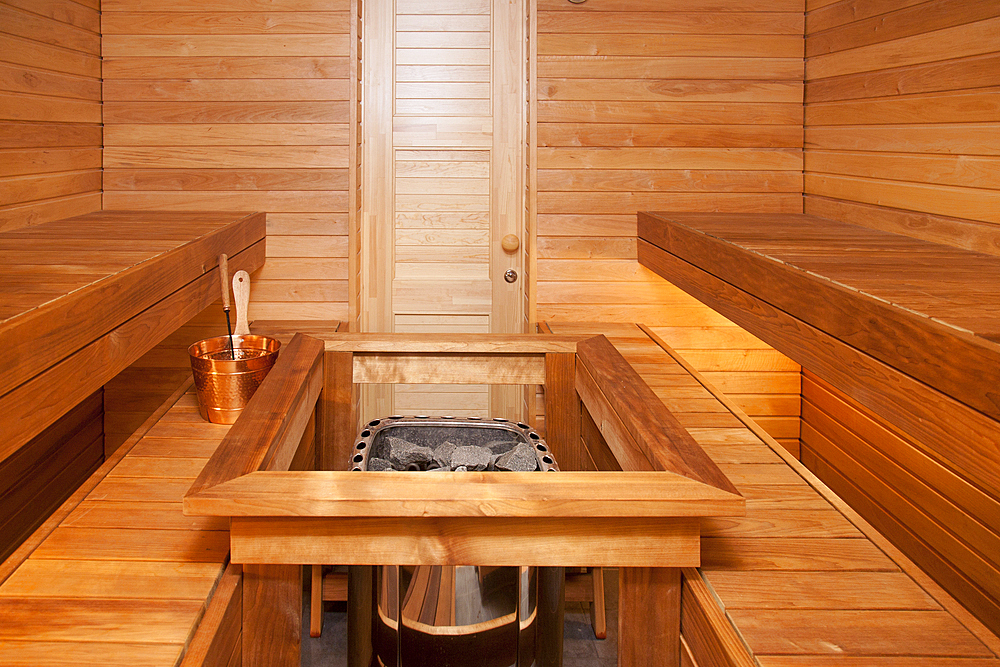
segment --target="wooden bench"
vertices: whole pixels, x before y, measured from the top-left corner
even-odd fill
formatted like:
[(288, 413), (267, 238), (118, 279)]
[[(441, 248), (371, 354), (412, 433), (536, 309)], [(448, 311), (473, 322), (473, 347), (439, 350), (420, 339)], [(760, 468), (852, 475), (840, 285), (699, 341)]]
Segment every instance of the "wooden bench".
[[(549, 323), (544, 330), (563, 335), (605, 334), (748, 501), (746, 517), (703, 519), (701, 567), (684, 569), (681, 628), (686, 664), (708, 666), (814, 667), (824, 665), (907, 667), (945, 665), (999, 665), (1000, 641), (724, 396), (648, 328), (634, 325)], [(592, 422), (585, 421), (581, 435), (593, 467), (603, 469), (650, 469), (638, 452), (621, 452), (621, 443), (607, 443)]]
[(851, 224), (805, 215), (640, 213), (638, 225), (639, 261), (765, 341), (804, 367), (801, 460), (997, 633), (1000, 628), (1000, 421), (1000, 258)]
[(240, 576), (238, 567), (227, 571), (229, 544), (227, 521), (183, 516), (181, 498), (231, 427), (206, 423), (199, 416), (191, 383), (179, 390), (52, 515), (0, 568), (0, 665), (175, 665), (186, 655), (183, 665), (228, 664), (236, 639), (232, 634), (212, 653), (204, 641), (194, 642), (196, 632), (213, 599), (231, 596)]
[[(206, 423), (200, 416), (190, 380), (155, 412), (0, 568), (0, 665), (134, 665), (199, 667), (237, 665), (242, 658), (242, 630), (243, 572), (240, 566), (229, 563), (229, 521), (217, 518), (184, 516), (182, 498), (232, 431), (257, 430), (254, 415), (263, 413), (257, 421), (274, 417), (252, 403), (235, 426)], [(295, 365), (295, 346), (285, 350), (258, 392), (258, 405), (284, 408), (272, 396), (286, 386), (301, 384), (306, 376)], [(308, 419), (284, 466), (296, 469), (315, 468), (315, 419)], [(292, 326), (335, 332), (339, 322), (310, 322)], [(269, 330), (287, 343), (286, 323), (270, 323)]]
[(0, 559), (8, 554), (96, 468), (106, 453), (101, 437), (103, 417), (102, 386), (219, 297), (218, 255), (228, 253), (233, 269), (252, 271), (264, 263), (265, 214), (104, 211), (0, 233), (0, 398)]

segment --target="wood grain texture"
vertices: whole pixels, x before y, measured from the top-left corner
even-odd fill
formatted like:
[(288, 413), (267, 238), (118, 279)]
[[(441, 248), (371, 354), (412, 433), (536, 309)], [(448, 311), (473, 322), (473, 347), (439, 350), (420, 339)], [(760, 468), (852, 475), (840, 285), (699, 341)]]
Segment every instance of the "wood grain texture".
[[(946, 2), (915, 3), (904, 2), (865, 6), (852, 3), (837, 3), (807, 12), (804, 211), (883, 229), (953, 245), (997, 253), (990, 239), (996, 224), (979, 225), (989, 214), (976, 206), (976, 198), (994, 196), (1000, 182), (992, 169), (974, 181), (983, 194), (970, 191), (951, 196), (940, 171), (957, 168), (963, 161), (994, 152), (974, 139), (979, 132), (996, 135), (997, 118), (982, 118), (976, 104), (965, 103), (995, 86), (997, 9), (990, 3), (969, 2), (959, 7)], [(855, 143), (874, 133), (891, 134), (908, 145), (866, 144), (869, 159), (882, 162), (905, 153), (908, 159), (940, 158), (940, 166), (894, 175), (884, 198), (873, 198), (870, 193), (886, 178), (886, 172), (857, 174), (855, 178), (844, 178), (847, 171), (835, 161), (811, 159), (824, 153), (847, 158)], [(953, 138), (947, 151), (934, 144), (945, 134)], [(946, 123), (940, 129), (933, 122)]]
[[(153, 6), (138, 0), (130, 0), (103, 6), (105, 162), (105, 205), (117, 207), (226, 210), (242, 199), (260, 210), (290, 215), (282, 226), (269, 229), (268, 270), (252, 276), (250, 319), (273, 317), (327, 319), (347, 317), (347, 227), (350, 156), (352, 76), (351, 35), (358, 20), (346, 2), (334, 8), (286, 3), (270, 6), (191, 5), (185, 9)], [(312, 256), (317, 262), (270, 262)], [(300, 237), (307, 233), (315, 238), (305, 244)]]
[[(825, 486), (680, 355), (649, 329), (620, 324), (548, 324), (546, 329), (559, 333), (596, 334), (603, 330), (627, 359), (642, 359), (635, 364), (641, 376), (666, 397), (672, 390), (689, 391), (683, 377), (706, 389), (734, 415), (741, 427), (695, 427), (691, 435), (712, 444), (706, 450), (734, 480), (747, 502), (747, 517), (704, 520), (701, 570), (685, 571), (681, 638), (697, 664), (750, 665), (755, 660), (783, 665), (862, 664), (921, 664), (922, 659), (932, 666), (945, 645), (932, 638), (910, 641), (919, 626), (933, 636), (937, 629), (958, 622), (956, 654), (975, 655), (987, 645), (996, 650), (990, 633)], [(895, 614), (891, 633), (869, 633), (858, 619), (870, 618), (873, 629), (882, 613)], [(786, 467), (787, 474), (778, 475), (785, 483), (761, 475), (764, 467)], [(751, 632), (743, 632), (741, 619), (763, 619), (749, 621)], [(852, 663), (851, 655), (867, 654)], [(839, 623), (838, 628), (827, 628), (827, 623)]]
[(272, 666), (293, 667), (300, 664), (302, 612), (302, 566), (297, 565), (244, 565), (243, 571), (242, 627), (243, 631), (242, 665), (258, 667)]
[(698, 521), (686, 518), (534, 518), (468, 518), (464, 517), (394, 518), (318, 518), (288, 517), (234, 518), (231, 532), (234, 562), (271, 563), (329, 562), (368, 565), (394, 561), (412, 565), (501, 565), (577, 566), (583, 562), (601, 566), (697, 566)]
[[(229, 550), (226, 526), (164, 520), (173, 511), (180, 515), (180, 498), (192, 479), (180, 477), (179, 484), (164, 484), (165, 478), (147, 466), (151, 463), (198, 462), (207, 445), (194, 452), (180, 448), (174, 457), (160, 437), (155, 446), (138, 448), (159, 456), (137, 456), (138, 466), (129, 455), (161, 420), (185, 419), (192, 408), (183, 388), (173, 394), (149, 420), (1, 567), (0, 600), (5, 618), (2, 660), (11, 664), (94, 664), (101, 653), (104, 664), (178, 664), (188, 647), (188, 665), (227, 664), (233, 648), (212, 650), (212, 636), (195, 636), (213, 593), (221, 599), (239, 580), (239, 574), (222, 577)], [(137, 503), (107, 497), (104, 482), (129, 478), (142, 499)], [(214, 425), (202, 422), (201, 440), (219, 442)], [(216, 635), (232, 641), (240, 628), (230, 623)], [(211, 604), (206, 621), (211, 625), (217, 613)], [(157, 502), (153, 489), (160, 493), (162, 502)]]
[(236, 652), (241, 651), (242, 627), (242, 596), (243, 592), (242, 567), (230, 563), (218, 581), (205, 613), (185, 653), (180, 667), (212, 667), (228, 665), (230, 657)]
[[(37, 266), (19, 268), (22, 275), (29, 275), (43, 284), (48, 276), (61, 274), (67, 258), (59, 253), (75, 245), (75, 264), (92, 265), (105, 275), (79, 279), (78, 289), (61, 300), (38, 298), (26, 312), (7, 315), (0, 326), (4, 352), (3, 362), (10, 369), (0, 390), (7, 391), (162, 299), (181, 286), (200, 276), (216, 264), (215, 260), (223, 251), (232, 257), (264, 237), (264, 216), (202, 213), (135, 213), (129, 214), (96, 213), (4, 234), (0, 240), (4, 250), (24, 257), (27, 249), (38, 250)], [(31, 340), (43, 343), (50, 351), (47, 364), (39, 365), (38, 360), (25, 352)], [(131, 262), (124, 258), (115, 263), (115, 247), (130, 248), (139, 254)], [(129, 300), (112, 301), (109, 296), (124, 291), (135, 295)], [(103, 228), (105, 239), (91, 240), (94, 230)], [(77, 309), (91, 313), (91, 317), (69, 317)], [(167, 226), (174, 228), (158, 233), (154, 227)], [(108, 269), (101, 265), (110, 260), (116, 266)], [(143, 293), (136, 290), (139, 285), (149, 285)], [(99, 276), (112, 279), (97, 281)]]
[[(800, 48), (804, 29), (801, 15), (789, 6), (711, 8), (698, 2), (681, 7), (656, 5), (628, 6), (616, 3), (595, 9), (543, 3), (538, 9), (537, 94), (539, 248), (562, 235), (602, 243), (630, 236), (630, 217), (638, 210), (714, 210), (731, 205), (769, 211), (802, 204), (783, 200), (783, 192), (796, 192), (795, 177), (763, 178), (778, 169), (793, 171), (801, 164), (801, 122), (791, 107), (801, 100), (802, 71), (790, 58)], [(580, 275), (562, 276), (558, 269), (572, 258), (559, 256), (555, 261), (539, 264), (537, 306), (539, 319), (566, 321), (641, 321), (658, 326), (682, 319), (680, 304), (641, 300), (643, 289), (660, 283), (650, 274), (613, 276), (603, 290), (589, 290)], [(621, 216), (601, 231), (565, 232), (562, 223), (595, 224)], [(562, 288), (571, 281), (582, 286), (579, 298), (566, 299)], [(634, 250), (621, 258), (635, 265)], [(755, 123), (755, 132), (747, 134), (745, 123)]]
[(701, 665), (718, 665), (722, 667), (748, 667), (754, 663), (754, 659), (744, 642), (719, 605), (715, 596), (699, 572), (691, 569), (683, 569), (683, 581), (680, 630), (693, 658)]
[[(56, 0), (41, 7), (17, 2), (5, 3), (0, 9), (0, 54), (0, 113), (5, 121), (1, 148), (26, 150), (5, 152), (5, 166), (0, 172), (0, 232), (99, 210), (102, 187), (100, 167), (102, 143), (100, 132), (100, 13), (98, 8), (64, 0)], [(64, 160), (41, 148), (45, 144), (63, 149)], [(86, 162), (74, 164), (68, 146), (77, 156), (88, 155)], [(31, 140), (42, 134), (49, 139)]]
[(57, 422), (41, 433), (14, 454), (0, 463), (0, 477), (4, 480), (0, 487), (0, 527), (5, 538), (0, 547), (0, 559), (5, 559), (103, 462), (102, 393), (99, 391), (84, 400)]
[[(798, 170), (802, 165), (801, 66), (781, 50), (803, 37), (802, 13), (790, 5), (759, 7), (676, 6), (604, 4), (598, 9), (543, 3), (538, 10), (537, 52), (534, 56), (537, 139), (537, 293), (532, 307), (539, 321), (638, 321), (653, 325), (669, 325), (695, 333), (711, 332), (729, 324), (695, 301), (663, 294), (671, 287), (650, 273), (636, 270), (636, 248), (626, 242), (633, 236), (636, 210), (801, 210)], [(701, 343), (703, 350), (732, 350), (740, 356), (695, 362), (700, 371), (721, 371), (751, 386), (750, 393), (766, 393), (760, 372), (743, 365), (757, 354), (732, 342)], [(796, 411), (763, 405), (752, 411), (755, 416), (798, 416)], [(769, 44), (767, 53), (751, 53), (757, 40)]]
[(618, 664), (623, 666), (660, 665), (667, 667), (677, 667), (680, 663), (681, 589), (682, 581), (680, 568), (620, 568), (618, 617), (620, 637), (630, 637), (630, 642), (620, 641), (618, 651)]
[[(605, 401), (609, 402), (613, 411), (622, 419), (626, 432), (633, 436), (636, 443), (656, 469), (670, 471), (734, 494), (735, 488), (678, 422), (671, 412), (662, 409), (662, 403), (608, 341), (603, 337), (596, 337), (578, 344), (578, 360), (588, 369)], [(584, 404), (593, 415), (592, 410), (585, 399)]]
[(581, 470), (586, 469), (580, 443), (581, 421), (581, 405), (575, 390), (576, 372), (576, 355), (567, 353), (557, 354), (551, 353), (545, 355), (545, 435), (547, 444), (553, 452), (562, 470)]
[[(1000, 275), (1000, 264), (990, 258), (921, 241), (813, 217), (776, 216), (735, 220), (709, 214), (640, 218), (640, 237), (754, 294), (810, 324), (987, 414), (1000, 414), (992, 395), (996, 381), (991, 377), (979, 385), (968, 380), (997, 365), (990, 359), (1000, 353), (993, 342), (965, 332), (991, 332), (988, 317), (995, 307), (990, 302), (988, 284)], [(915, 300), (897, 280), (923, 286), (938, 302)], [(948, 305), (966, 291), (985, 292), (975, 300), (982, 303), (982, 310), (967, 302), (957, 311)], [(731, 242), (716, 247), (724, 255), (716, 259), (708, 256), (707, 248), (721, 238)], [(778, 291), (764, 285), (775, 278), (780, 272), (786, 287)], [(946, 267), (968, 267), (956, 277)], [(737, 261), (741, 267), (730, 271), (722, 264)], [(752, 220), (757, 229), (752, 233), (741, 229)], [(801, 298), (799, 294), (824, 294), (822, 299)], [(875, 323), (868, 327), (859, 325), (862, 318)], [(876, 298), (857, 298), (861, 291)]]
[[(218, 291), (218, 279), (213, 269), (147, 308), (143, 316), (134, 318), (91, 341), (86, 341), (80, 350), (1, 397), (0, 401), (7, 407), (0, 419), (9, 433), (15, 434), (5, 443), (12, 451), (51, 423), (97, 387), (105, 383), (213, 300)], [(254, 267), (262, 261), (262, 249), (259, 243), (234, 255), (232, 264)], [(41, 399), (49, 407), (45, 410), (27, 410), (20, 406), (37, 404)]]
[[(932, 361), (928, 356), (935, 346), (925, 340), (908, 343), (921, 352), (893, 368), (860, 351), (868, 347), (856, 338), (850, 347), (822, 329), (837, 330), (799, 311), (793, 304), (772, 292), (760, 300), (755, 293), (768, 291), (751, 271), (725, 273), (722, 278), (693, 267), (705, 262), (705, 256), (683, 240), (666, 242), (694, 263), (688, 264), (675, 256), (669, 269), (665, 257), (653, 260), (679, 283), (694, 289), (740, 323), (778, 345), (849, 396), (835, 397), (810, 385), (809, 418), (803, 427), (803, 458), (913, 558), (933, 572), (936, 579), (988, 624), (995, 618), (997, 562), (988, 556), (996, 547), (994, 479), (997, 466), (989, 454), (997, 421), (981, 412), (991, 401), (992, 385), (967, 389), (962, 402), (944, 394), (957, 385), (944, 378), (954, 365), (961, 365), (962, 352), (941, 348)], [(761, 243), (745, 230), (723, 230), (724, 224), (711, 230), (714, 238), (738, 238), (735, 246), (787, 260), (790, 266), (810, 266), (816, 276), (833, 270), (840, 286), (861, 280), (863, 293), (880, 294), (879, 283), (891, 283), (909, 271), (911, 284), (928, 284), (927, 294), (938, 294), (938, 300), (927, 304), (943, 323), (977, 307), (975, 301), (989, 303), (988, 290), (975, 289), (979, 275), (989, 275), (996, 258), (966, 252), (969, 261), (948, 262), (944, 258), (961, 251), (905, 237), (877, 234), (861, 227), (813, 226), (807, 249), (797, 245), (799, 233), (787, 227)], [(961, 442), (945, 454), (929, 444), (934, 438), (930, 431), (949, 431), (950, 412), (927, 412), (927, 405), (944, 400), (982, 431), (981, 444)], [(868, 337), (884, 341), (905, 331), (905, 327), (879, 327), (876, 315), (868, 318)], [(989, 336), (968, 335), (952, 327), (963, 343), (980, 343), (981, 350), (990, 351), (995, 345)], [(840, 373), (847, 354), (869, 370), (859, 376)], [(888, 303), (906, 303), (906, 290), (900, 286), (884, 293)], [(936, 274), (943, 262), (952, 265), (959, 274), (950, 280)], [(866, 435), (861, 437), (838, 421), (845, 420)], [(883, 268), (884, 274), (869, 267), (864, 276), (866, 261)], [(979, 375), (982, 361), (964, 375)], [(973, 299), (963, 296), (968, 292), (984, 294)], [(781, 320), (782, 334), (771, 326)], [(790, 313), (811, 320), (813, 327)], [(835, 347), (836, 358), (826, 358)], [(730, 310), (738, 302), (741, 312)], [(913, 323), (925, 325), (927, 317)], [(897, 351), (906, 345), (897, 340)]]
[(270, 517), (295, 516), (341, 517), (528, 517), (543, 514), (554, 517), (637, 517), (722, 516), (738, 515), (743, 502), (739, 496), (678, 475), (655, 472), (636, 472), (628, 477), (632, 482), (624, 489), (613, 480), (620, 476), (601, 472), (571, 472), (543, 479), (531, 473), (443, 472), (429, 480), (392, 470), (378, 476), (358, 475), (354, 471), (298, 472), (273, 473), (265, 471), (251, 473), (186, 497), (186, 508), (190, 514), (213, 516)]

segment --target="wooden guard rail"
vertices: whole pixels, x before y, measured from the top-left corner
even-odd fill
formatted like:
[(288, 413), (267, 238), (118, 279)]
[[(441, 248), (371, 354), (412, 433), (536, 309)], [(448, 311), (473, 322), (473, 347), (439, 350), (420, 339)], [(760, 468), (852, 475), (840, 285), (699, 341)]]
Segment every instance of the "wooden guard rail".
[[(619, 665), (679, 665), (680, 568), (700, 564), (699, 517), (743, 514), (743, 498), (605, 339), (549, 336), (404, 336), (335, 334), (326, 342), (324, 363), (318, 341), (299, 334), (280, 355), (277, 364), (183, 502), (187, 514), (231, 517), (232, 562), (244, 564), (244, 665), (298, 665), (301, 621), (300, 564), (331, 563), (366, 565), (390, 564), (593, 566), (621, 566)], [(441, 473), (431, 477), (389, 472), (369, 475), (343, 471), (282, 472), (296, 456), (324, 375), (328, 379), (320, 405), (320, 435), (334, 434), (337, 440), (320, 445), (320, 450), (346, 455), (356, 429), (354, 385), (367, 382), (545, 384), (549, 446), (567, 470), (555, 476), (526, 473)], [(574, 471), (570, 462), (583, 456), (579, 433), (583, 407), (592, 415), (609, 443), (633, 443), (651, 454), (655, 471), (634, 473)]]

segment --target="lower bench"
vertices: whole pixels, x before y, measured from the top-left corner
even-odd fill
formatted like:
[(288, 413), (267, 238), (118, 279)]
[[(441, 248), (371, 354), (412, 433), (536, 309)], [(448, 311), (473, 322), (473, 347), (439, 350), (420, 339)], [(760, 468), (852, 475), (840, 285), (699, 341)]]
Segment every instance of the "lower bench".
[[(685, 569), (681, 620), (683, 664), (704, 666), (817, 667), (832, 665), (893, 667), (996, 666), (1000, 640), (950, 597), (704, 378), (656, 336), (655, 330), (631, 324), (552, 324), (542, 328), (558, 335), (605, 335), (746, 498), (746, 516), (702, 519), (701, 567)], [(635, 468), (618, 462), (594, 425), (584, 422), (582, 433), (594, 469)]]
[(200, 418), (191, 382), (176, 392), (79, 490), (0, 567), (0, 665), (176, 665), (201, 665), (206, 657), (216, 658), (206, 664), (228, 665), (239, 647), (239, 621), (222, 634), (222, 623), (206, 639), (198, 639), (198, 627), (214, 618), (204, 613), (238, 586), (238, 571), (227, 570), (229, 547), (228, 524), (217, 519), (183, 516), (180, 500), (231, 427), (207, 423)]

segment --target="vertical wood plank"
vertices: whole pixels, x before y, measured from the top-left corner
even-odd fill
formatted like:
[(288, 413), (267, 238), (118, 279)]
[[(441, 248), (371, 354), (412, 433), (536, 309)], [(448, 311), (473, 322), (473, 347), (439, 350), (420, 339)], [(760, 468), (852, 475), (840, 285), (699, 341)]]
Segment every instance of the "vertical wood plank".
[(545, 430), (546, 440), (561, 468), (565, 470), (585, 470), (584, 456), (580, 439), (581, 405), (575, 389), (576, 365), (576, 355), (572, 353), (547, 353), (545, 362), (546, 372), (545, 397)]
[(242, 663), (247, 667), (300, 667), (302, 619), (302, 570), (300, 565), (244, 565), (243, 605), (243, 650)]
[(619, 667), (678, 667), (680, 662), (680, 629), (681, 573), (679, 568), (620, 568), (618, 662)]
[(357, 417), (355, 413), (355, 389), (353, 381), (353, 352), (326, 352), (326, 380), (321, 400), (324, 413), (324, 435), (320, 445), (320, 453), (319, 462), (321, 470), (347, 470), (349, 466), (350, 449), (357, 430)]

